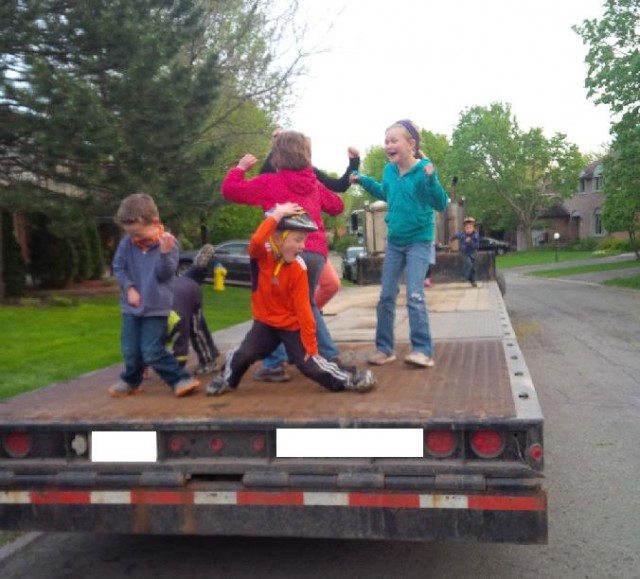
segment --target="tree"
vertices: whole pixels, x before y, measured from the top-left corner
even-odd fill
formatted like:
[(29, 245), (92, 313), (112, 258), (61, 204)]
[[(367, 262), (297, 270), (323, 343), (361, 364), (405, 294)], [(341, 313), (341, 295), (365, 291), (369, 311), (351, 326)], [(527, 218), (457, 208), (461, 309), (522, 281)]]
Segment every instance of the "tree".
[(640, 259), (640, 166), (638, 162), (640, 155), (640, 129), (638, 125), (626, 126), (621, 122), (616, 125), (616, 138), (613, 144), (613, 152), (604, 158), (604, 173), (606, 177), (604, 183), (605, 199), (603, 209), (603, 224), (608, 231), (626, 231), (636, 256)]
[(490, 216), (499, 213), (511, 213), (515, 218), (517, 224), (524, 231), (527, 247), (533, 247), (532, 230), (541, 212), (560, 200), (574, 193), (577, 176), (584, 165), (584, 159), (575, 145), (567, 142), (565, 135), (559, 133), (547, 139), (540, 128), (533, 128), (526, 132), (521, 130), (508, 104), (494, 103), (489, 108), (476, 106), (463, 111), (452, 137), (451, 165), (461, 177), (461, 193), (467, 187), (473, 187), (466, 192), (470, 208), (478, 215)]
[(603, 18), (586, 20), (574, 29), (582, 38), (588, 49), (585, 61), (589, 66), (585, 83), (589, 97), (594, 98), (596, 104), (606, 104), (618, 118), (611, 130), (614, 137), (612, 153), (605, 158), (606, 172), (604, 186), (605, 200), (603, 214), (603, 223), (608, 230), (626, 230), (638, 257), (638, 234), (640, 230), (640, 171), (637, 166), (640, 150), (640, 39), (640, 0), (606, 0)]
[(217, 92), (217, 56), (212, 52), (202, 53), (196, 61), (181, 58), (183, 48), (201, 26), (201, 9), (197, 0), (87, 0), (83, 2), (42, 0), (28, 3), (10, 2), (10, 16), (2, 19), (3, 52), (0, 84), (2, 176), (6, 182), (25, 181), (33, 188), (95, 197), (100, 206), (115, 205), (123, 195), (139, 188), (151, 188), (158, 195), (165, 193), (176, 173), (186, 165), (195, 170), (191, 149), (210, 111)]

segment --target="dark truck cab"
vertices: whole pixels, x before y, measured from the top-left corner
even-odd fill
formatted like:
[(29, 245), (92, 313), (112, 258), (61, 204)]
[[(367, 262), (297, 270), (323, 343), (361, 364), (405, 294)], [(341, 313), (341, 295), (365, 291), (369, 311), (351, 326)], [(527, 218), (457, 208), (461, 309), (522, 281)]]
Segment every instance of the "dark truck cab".
[[(545, 544), (547, 540), (547, 505), (544, 487), (543, 419), (534, 387), (497, 285), (487, 277), (475, 289), (460, 283), (442, 283), (427, 291), (431, 324), (436, 346), (434, 369), (414, 369), (401, 362), (410, 345), (399, 340), (396, 363), (374, 368), (378, 387), (368, 394), (326, 392), (292, 369), (293, 381), (281, 385), (252, 381), (250, 369), (237, 392), (217, 398), (206, 398), (202, 392), (178, 401), (156, 378), (145, 382), (146, 393), (123, 400), (110, 398), (105, 389), (119, 374), (116, 366), (6, 400), (0, 407), (0, 529), (23, 530), (311, 537), (410, 540), (457, 540)], [(278, 439), (291, 428), (388, 432), (389, 440), (401, 428), (419, 433), (420, 455), (407, 457), (400, 446), (395, 456), (318, 457), (312, 448), (296, 457), (278, 457)], [(373, 343), (378, 286), (345, 288), (324, 311), (332, 335), (339, 341), (345, 359), (363, 368)], [(98, 433), (149, 433), (156, 454), (149, 462), (93, 461), (93, 445)], [(402, 294), (398, 306), (396, 339), (407, 340), (407, 323)], [(215, 335), (220, 346), (231, 346), (239, 340), (245, 328)], [(114, 442), (116, 455), (128, 445)]]

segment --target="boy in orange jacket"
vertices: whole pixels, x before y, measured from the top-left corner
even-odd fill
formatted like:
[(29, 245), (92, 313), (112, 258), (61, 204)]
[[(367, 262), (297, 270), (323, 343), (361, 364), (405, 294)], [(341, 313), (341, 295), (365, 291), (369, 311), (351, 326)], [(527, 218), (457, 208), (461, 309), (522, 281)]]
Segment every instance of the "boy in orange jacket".
[(241, 344), (227, 353), (224, 369), (206, 388), (206, 394), (216, 396), (236, 389), (243, 375), (254, 362), (269, 355), (279, 343), (283, 342), (289, 358), (303, 374), (332, 391), (350, 390), (360, 392), (370, 391), (376, 382), (370, 371), (350, 373), (319, 356), (314, 318), (309, 299), (309, 288), (305, 264), (299, 254), (303, 251), (307, 233), (317, 231), (317, 226), (297, 203), (289, 202), (276, 206), (258, 228), (252, 237), (249, 247), (253, 267), (257, 266), (257, 273), (252, 280), (252, 301), (253, 325)]

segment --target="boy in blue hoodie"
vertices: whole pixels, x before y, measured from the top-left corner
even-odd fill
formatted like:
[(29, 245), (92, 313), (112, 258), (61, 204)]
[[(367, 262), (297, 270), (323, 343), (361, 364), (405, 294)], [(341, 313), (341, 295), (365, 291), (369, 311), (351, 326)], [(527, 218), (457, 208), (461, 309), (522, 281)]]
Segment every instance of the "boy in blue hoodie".
[(171, 387), (175, 395), (181, 397), (199, 388), (199, 382), (190, 375), (165, 348), (164, 343), (167, 333), (167, 321), (172, 306), (174, 278), (178, 263), (178, 249), (174, 237), (165, 231), (160, 221), (157, 207), (151, 196), (143, 193), (135, 193), (125, 198), (121, 203), (115, 219), (122, 227), (126, 234), (120, 242), (114, 256), (113, 272), (120, 286), (120, 304), (123, 316), (121, 342), (125, 368), (120, 376), (121, 380), (108, 389), (109, 395), (120, 398), (140, 393), (144, 369), (148, 364)]

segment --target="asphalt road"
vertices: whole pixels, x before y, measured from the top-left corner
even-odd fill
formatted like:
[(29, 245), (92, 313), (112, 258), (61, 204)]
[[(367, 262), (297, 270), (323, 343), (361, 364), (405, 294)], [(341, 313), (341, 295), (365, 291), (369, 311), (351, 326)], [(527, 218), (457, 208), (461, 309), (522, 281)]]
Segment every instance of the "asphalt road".
[(640, 575), (640, 448), (640, 292), (590, 284), (521, 277), (516, 273), (508, 273), (506, 302), (538, 391), (545, 417), (546, 466), (550, 529), (548, 546), (437, 543), (411, 543), (187, 537), (155, 537), (48, 534), (42, 536), (0, 564), (0, 576), (4, 579), (110, 579), (114, 577), (153, 578), (301, 578), (457, 578), (637, 579)]

